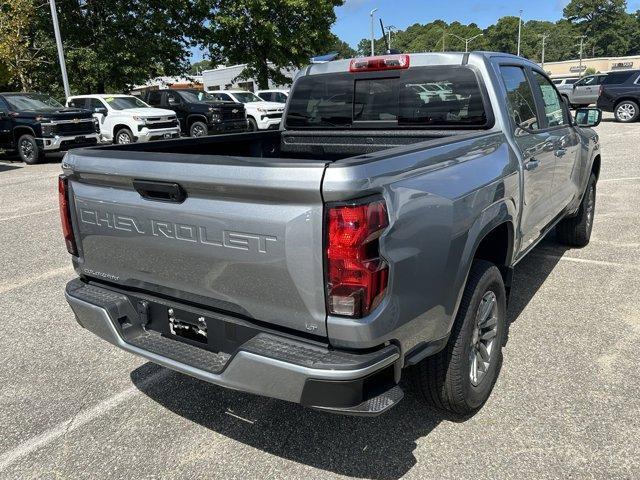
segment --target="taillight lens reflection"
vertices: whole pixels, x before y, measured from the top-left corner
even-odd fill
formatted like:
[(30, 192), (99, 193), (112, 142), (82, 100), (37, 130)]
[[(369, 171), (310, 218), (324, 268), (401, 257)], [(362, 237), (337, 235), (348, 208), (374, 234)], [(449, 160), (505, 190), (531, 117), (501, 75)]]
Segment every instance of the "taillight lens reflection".
[(60, 175), (58, 182), (59, 205), (61, 222), (63, 234), (68, 252), (77, 257), (77, 249), (71, 223), (70, 207), (68, 199), (68, 183), (67, 179)]
[(379, 246), (379, 238), (385, 228), (389, 225), (385, 202), (381, 200), (366, 204), (334, 206), (328, 209), (327, 220), (328, 237), (326, 254), (327, 266), (327, 301), (329, 312), (333, 314), (358, 318), (365, 316), (380, 303), (386, 290), (388, 279), (388, 265), (380, 255)]

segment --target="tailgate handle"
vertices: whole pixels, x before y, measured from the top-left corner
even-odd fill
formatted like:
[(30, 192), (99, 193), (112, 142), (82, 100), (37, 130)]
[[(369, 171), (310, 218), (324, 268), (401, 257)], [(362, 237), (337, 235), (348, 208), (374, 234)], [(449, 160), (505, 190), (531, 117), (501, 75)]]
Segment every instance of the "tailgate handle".
[(133, 183), (134, 188), (143, 198), (151, 200), (178, 203), (182, 203), (187, 197), (186, 193), (182, 187), (177, 183), (161, 182), (141, 180), (134, 180)]

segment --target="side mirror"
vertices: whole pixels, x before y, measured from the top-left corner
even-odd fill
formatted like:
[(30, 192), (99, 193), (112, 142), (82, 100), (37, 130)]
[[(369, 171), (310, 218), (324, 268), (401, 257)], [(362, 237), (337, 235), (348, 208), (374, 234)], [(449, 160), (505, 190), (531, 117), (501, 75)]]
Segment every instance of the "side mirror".
[(99, 108), (95, 108), (94, 111), (96, 113), (101, 114), (106, 116), (108, 113), (108, 109), (104, 107), (97, 107)]
[(583, 127), (594, 127), (600, 124), (602, 117), (602, 110), (595, 108), (580, 108), (576, 110), (575, 116), (575, 120), (577, 125)]

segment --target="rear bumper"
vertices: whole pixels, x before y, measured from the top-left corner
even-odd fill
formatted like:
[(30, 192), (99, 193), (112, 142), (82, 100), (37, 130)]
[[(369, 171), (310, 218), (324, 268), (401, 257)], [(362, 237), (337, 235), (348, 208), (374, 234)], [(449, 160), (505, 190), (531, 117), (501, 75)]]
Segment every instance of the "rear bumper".
[(403, 398), (403, 392), (396, 384), (398, 378), (397, 365), (400, 356), (398, 348), (392, 345), (361, 353), (333, 350), (321, 345), (264, 332), (257, 333), (232, 352), (215, 352), (179, 341), (145, 328), (145, 319), (138, 302), (127, 295), (76, 279), (67, 284), (65, 295), (80, 325), (105, 340), (128, 352), (136, 354), (160, 365), (220, 386), (302, 404), (313, 408), (351, 415), (379, 415), (398, 403)]

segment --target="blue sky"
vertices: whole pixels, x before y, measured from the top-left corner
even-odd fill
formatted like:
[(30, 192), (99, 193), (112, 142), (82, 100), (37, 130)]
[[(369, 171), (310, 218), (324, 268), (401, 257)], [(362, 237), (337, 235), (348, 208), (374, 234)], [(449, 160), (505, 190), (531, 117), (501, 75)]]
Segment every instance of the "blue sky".
[[(392, 25), (402, 30), (415, 23), (426, 23), (440, 18), (448, 22), (475, 23), (484, 28), (493, 23), (502, 16), (511, 15), (517, 16), (519, 10), (523, 9), (523, 20), (548, 20), (555, 21), (562, 17), (562, 10), (569, 0), (443, 0), (346, 0), (345, 5), (336, 9), (337, 19), (332, 31), (342, 39), (354, 47), (363, 38), (369, 38), (370, 26), (369, 13), (371, 9), (378, 8), (376, 20), (381, 17), (386, 25)], [(640, 0), (628, 0), (629, 11), (640, 10)], [(380, 34), (379, 26), (376, 22), (376, 37)]]

